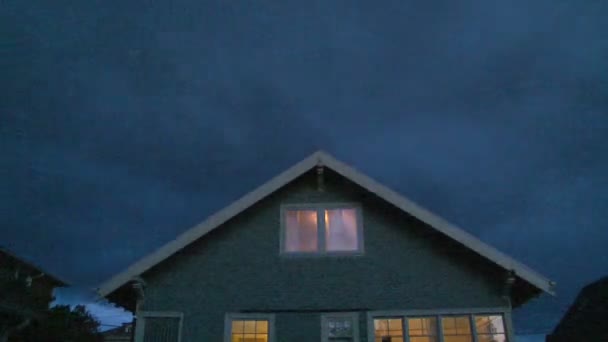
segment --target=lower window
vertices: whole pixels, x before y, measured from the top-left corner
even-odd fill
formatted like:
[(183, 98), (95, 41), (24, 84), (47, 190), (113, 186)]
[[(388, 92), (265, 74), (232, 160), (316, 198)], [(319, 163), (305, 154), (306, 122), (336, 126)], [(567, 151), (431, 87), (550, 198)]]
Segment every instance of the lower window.
[(435, 317), (412, 317), (407, 319), (408, 329), (408, 333), (410, 342), (438, 342), (437, 331), (437, 321)]
[(474, 315), (475, 322), (475, 326), (477, 334), (477, 338), (478, 342), (505, 342), (507, 341), (505, 329), (502, 315)]
[(225, 342), (273, 342), (273, 334), (274, 316), (270, 315), (254, 314), (228, 314), (226, 321), (226, 333)]
[(444, 342), (473, 342), (472, 330), (471, 329), (470, 317), (467, 315), (463, 316), (445, 316), (441, 318), (442, 326), (442, 331)]
[(175, 312), (148, 312), (144, 311), (138, 313), (138, 317), (136, 325), (136, 337), (135, 341), (140, 342), (180, 342), (183, 313)]
[(445, 342), (471, 342), (475, 341), (482, 342), (507, 342), (507, 338), (502, 314), (468, 314), (464, 315), (446, 315), (412, 316), (407, 315), (401, 316), (374, 317), (373, 321), (374, 333), (374, 342), (437, 342), (441, 340)]

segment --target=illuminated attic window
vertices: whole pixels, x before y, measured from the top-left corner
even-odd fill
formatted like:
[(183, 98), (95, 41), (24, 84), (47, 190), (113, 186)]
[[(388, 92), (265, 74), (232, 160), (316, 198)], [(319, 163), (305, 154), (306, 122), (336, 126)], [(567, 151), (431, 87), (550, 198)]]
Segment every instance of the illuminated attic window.
[(363, 231), (360, 207), (354, 205), (320, 204), (318, 205), (294, 205), (284, 206), (282, 210), (281, 247), (281, 252), (288, 254), (342, 254), (359, 253), (363, 251)]

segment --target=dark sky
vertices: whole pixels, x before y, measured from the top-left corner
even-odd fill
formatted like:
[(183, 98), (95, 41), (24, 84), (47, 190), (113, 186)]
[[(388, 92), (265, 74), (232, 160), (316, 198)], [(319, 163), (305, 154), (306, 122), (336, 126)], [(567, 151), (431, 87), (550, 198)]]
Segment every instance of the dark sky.
[(64, 301), (93, 301), (85, 291), (320, 147), (557, 281), (559, 297), (539, 299), (516, 314), (516, 328), (522, 332), (546, 332), (558, 320), (583, 284), (608, 274), (608, 68), (608, 2), (571, 0), (507, 1), (391, 1), (377, 2), (331, 1), (65, 1), (31, 1), (9, 0), (0, 3), (0, 207), (2, 220), (0, 242), (81, 288), (61, 294)]

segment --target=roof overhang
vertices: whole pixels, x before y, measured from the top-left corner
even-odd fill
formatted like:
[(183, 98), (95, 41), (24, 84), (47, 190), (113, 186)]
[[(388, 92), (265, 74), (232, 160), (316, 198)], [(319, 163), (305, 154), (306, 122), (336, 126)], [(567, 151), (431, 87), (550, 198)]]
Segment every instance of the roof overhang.
[(351, 167), (336, 159), (324, 151), (318, 151), (288, 169), (208, 218), (204, 221), (188, 230), (155, 251), (136, 262), (123, 271), (115, 275), (105, 282), (98, 288), (98, 292), (102, 297), (106, 297), (133, 279), (164, 260), (183, 248), (202, 237), (245, 210), (289, 183), (313, 168), (320, 165), (327, 167), (398, 208), (499, 266), (510, 272), (542, 292), (554, 295), (554, 289), (555, 283), (528, 267), (478, 239), (464, 230), (450, 223), (410, 200)]
[(41, 274), (57, 287), (64, 287), (68, 286), (68, 283), (58, 277), (54, 275), (50, 274), (31, 262), (19, 257), (11, 251), (4, 247), (0, 247), (0, 252), (13, 259), (19, 263), (30, 269), (40, 273)]

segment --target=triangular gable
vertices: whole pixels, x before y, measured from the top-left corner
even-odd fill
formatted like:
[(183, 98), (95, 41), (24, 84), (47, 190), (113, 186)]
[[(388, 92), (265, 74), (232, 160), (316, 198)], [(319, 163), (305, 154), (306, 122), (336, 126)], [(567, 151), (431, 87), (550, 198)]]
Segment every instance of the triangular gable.
[(133, 279), (221, 225), (253, 205), (281, 188), (319, 164), (332, 170), (409, 214), (496, 264), (509, 271), (541, 290), (550, 294), (554, 294), (553, 288), (554, 283), (540, 274), (476, 238), (462, 229), (455, 226), (413, 202), (340, 161), (323, 151), (318, 151), (313, 154), (208, 218), (150, 254), (136, 262), (101, 285), (98, 291), (101, 296), (105, 297)]

